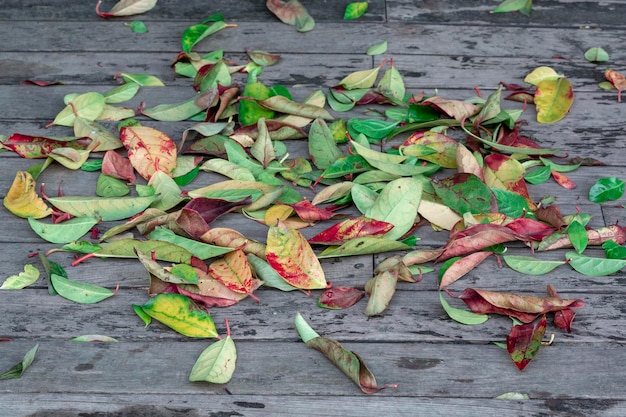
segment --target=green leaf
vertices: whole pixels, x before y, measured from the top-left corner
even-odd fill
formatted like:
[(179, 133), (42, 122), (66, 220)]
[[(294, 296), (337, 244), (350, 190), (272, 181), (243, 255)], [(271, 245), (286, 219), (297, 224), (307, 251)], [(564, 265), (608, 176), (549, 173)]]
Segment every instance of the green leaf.
[(320, 169), (327, 169), (335, 161), (342, 157), (342, 153), (334, 139), (331, 131), (323, 119), (315, 119), (310, 128), (309, 135), (308, 145), (311, 158), (316, 167)]
[(531, 212), (526, 199), (518, 194), (513, 192), (504, 190), (497, 188), (490, 188), (496, 198), (498, 206), (498, 211), (508, 217), (515, 218), (522, 216), (527, 213)]
[(393, 224), (394, 228), (383, 236), (392, 240), (398, 239), (412, 229), (417, 217), (418, 208), (421, 200), (423, 188), (422, 183), (416, 179), (411, 177), (409, 178), (402, 178), (392, 181), (385, 186), (375, 203), (365, 214), (366, 217), (387, 222)]
[(153, 195), (154, 196), (136, 197), (117, 197), (113, 198), (97, 197), (68, 196), (48, 198), (48, 202), (60, 210), (71, 214), (77, 217), (84, 217), (99, 218), (103, 221), (114, 221), (129, 218), (145, 210), (159, 196)]
[(535, 185), (544, 183), (550, 178), (551, 174), (551, 170), (549, 166), (543, 166), (527, 173), (524, 177), (525, 180), (530, 183)]
[(359, 156), (361, 156), (372, 166), (390, 174), (401, 176), (412, 176), (432, 172), (433, 168), (433, 165), (427, 164), (411, 165), (403, 162), (408, 160), (409, 156), (398, 155), (376, 151), (366, 146), (364, 146), (352, 140), (351, 145)]
[(126, 184), (126, 182), (118, 178), (113, 177), (109, 175), (100, 174), (97, 181), (96, 188), (96, 195), (100, 197), (122, 197), (128, 195), (130, 192), (130, 188)]
[(617, 272), (626, 266), (626, 260), (598, 258), (581, 255), (575, 252), (567, 252), (565, 256), (569, 260), (569, 264), (573, 269), (582, 274), (589, 276), (606, 276)]
[(198, 95), (192, 97), (184, 101), (170, 104), (160, 104), (151, 108), (141, 108), (141, 113), (155, 120), (171, 122), (187, 120), (198, 113), (204, 111), (212, 105), (218, 94), (216, 89), (208, 88)]
[(114, 77), (117, 78), (121, 77), (126, 83), (134, 83), (140, 86), (148, 86), (157, 87), (164, 86), (164, 83), (160, 79), (155, 76), (146, 74), (140, 74), (120, 73)]
[(131, 99), (136, 95), (140, 88), (140, 84), (133, 82), (122, 84), (104, 93), (105, 103), (110, 104), (118, 104), (127, 101)]
[(101, 114), (104, 109), (105, 104), (105, 100), (102, 94), (95, 92), (89, 92), (80, 95), (72, 99), (62, 111), (58, 113), (54, 120), (51, 124), (72, 127), (77, 117), (80, 117), (92, 121), (96, 119)]
[(82, 304), (91, 304), (96, 303), (113, 296), (115, 292), (103, 287), (87, 283), (73, 281), (59, 275), (51, 274), (50, 278), (53, 285), (58, 294), (64, 298)]
[(406, 245), (405, 243), (390, 239), (378, 237), (360, 237), (349, 241), (340, 246), (332, 246), (327, 248), (317, 256), (319, 259), (346, 256), (347, 256), (382, 253), (385, 252), (401, 251), (410, 250), (411, 246)]
[(366, 316), (372, 316), (381, 314), (387, 307), (395, 292), (398, 279), (398, 274), (391, 271), (387, 270), (378, 274), (366, 283), (365, 288), (369, 293), (369, 297), (365, 312)]
[(235, 370), (237, 355), (235, 343), (231, 337), (227, 337), (212, 344), (201, 353), (193, 367), (189, 376), (189, 381), (204, 381), (219, 384), (224, 384), (230, 381)]
[(502, 257), (506, 264), (512, 269), (518, 272), (528, 275), (541, 275), (549, 273), (557, 267), (566, 263), (565, 261), (545, 261), (526, 256), (521, 256), (507, 255)]
[(359, 155), (348, 155), (348, 156), (340, 158), (333, 162), (329, 167), (325, 169), (321, 175), (322, 178), (333, 179), (343, 177), (347, 175), (354, 174), (371, 170), (373, 168), (366, 160), (366, 159)]
[(261, 117), (265, 117), (267, 120), (272, 119), (274, 115), (274, 111), (263, 107), (256, 100), (263, 100), (269, 98), (271, 94), (270, 90), (265, 85), (258, 81), (247, 83), (242, 94), (242, 97), (249, 97), (249, 99), (241, 99), (239, 103), (239, 122), (245, 126), (253, 124), (256, 124)]
[(313, 329), (306, 321), (303, 317), (300, 312), (296, 312), (295, 325), (299, 335), (305, 344), (311, 340), (321, 336), (316, 332)]
[(489, 213), (490, 211), (493, 194), (490, 188), (474, 174), (460, 173), (433, 183), (436, 194), (441, 199), (443, 203), (451, 208), (460, 214), (467, 213), (478, 214)]
[(387, 136), (391, 132), (393, 131), (398, 124), (398, 122), (390, 122), (378, 119), (351, 119), (349, 123), (350, 127), (354, 129), (356, 132), (361, 133), (370, 138), (374, 139), (378, 142)]
[(88, 217), (76, 217), (61, 223), (48, 223), (30, 218), (28, 220), (29, 224), (35, 233), (43, 239), (49, 242), (59, 244), (65, 244), (77, 240), (90, 231), (99, 221), (96, 219)]
[(179, 333), (189, 337), (204, 338), (212, 338), (218, 336), (212, 317), (207, 312), (197, 309), (188, 297), (178, 294), (169, 293), (167, 294), (159, 294), (151, 298), (148, 302), (141, 306), (144, 313), (155, 319)]
[(127, 26), (135, 33), (143, 34), (148, 32), (148, 29), (144, 22), (140, 21), (133, 21), (129, 23), (125, 23), (125, 26)]
[(606, 177), (598, 180), (591, 188), (589, 192), (589, 201), (596, 203), (600, 203), (621, 198), (624, 193), (625, 186), (623, 181), (616, 177)]
[(479, 314), (469, 311), (457, 308), (450, 306), (446, 299), (444, 298), (443, 293), (439, 290), (439, 295), (440, 301), (445, 311), (450, 318), (462, 324), (469, 325), (474, 325), (481, 324), (488, 320), (490, 316), (483, 314)]
[(22, 361), (7, 371), (0, 374), (0, 380), (13, 379), (17, 379), (21, 377), (26, 370), (33, 362), (39, 346), (39, 344), (37, 344), (27, 352), (24, 357)]
[(30, 264), (26, 264), (24, 267), (24, 271), (19, 273), (18, 275), (14, 275), (9, 277), (4, 281), (0, 287), (0, 289), (10, 290), (14, 290), (21, 289), (34, 283), (39, 279), (40, 272), (37, 268)]
[(264, 286), (275, 288), (284, 291), (289, 291), (298, 290), (298, 288), (291, 285), (283, 278), (264, 260), (253, 254), (247, 254), (247, 260), (254, 269), (256, 276), (263, 281)]
[(204, 24), (200, 24), (189, 26), (184, 32), (182, 36), (182, 51), (189, 53), (196, 44), (208, 36), (217, 32), (229, 26), (225, 22), (220, 20), (212, 23), (211, 25)]
[(555, 163), (547, 158), (539, 157), (540, 161), (547, 167), (551, 170), (558, 172), (563, 173), (571, 172), (579, 168), (581, 164), (564, 165)]
[(383, 54), (387, 51), (388, 47), (388, 42), (386, 41), (382, 41), (382, 42), (371, 45), (367, 50), (367, 55), (374, 56)]
[(368, 1), (362, 2), (353, 2), (348, 4), (344, 12), (344, 20), (348, 20), (357, 19), (364, 15), (368, 8)]
[(90, 334), (88, 335), (84, 335), (80, 336), (70, 339), (70, 341), (75, 342), (119, 342), (118, 340), (112, 337), (103, 335)]
[(568, 236), (575, 250), (580, 254), (584, 251), (587, 246), (588, 242), (588, 237), (587, 232), (583, 224), (576, 220), (571, 222), (568, 226), (567, 231)]
[(613, 240), (610, 240), (603, 243), (602, 246), (605, 250), (606, 258), (611, 259), (626, 259), (626, 247), (620, 245)]
[(190, 251), (180, 246), (166, 241), (150, 240), (146, 241), (133, 239), (120, 239), (109, 243), (93, 254), (93, 256), (104, 258), (136, 258), (135, 251), (152, 254), (158, 260), (179, 263), (189, 263), (192, 255)]
[(506, 12), (519, 11), (525, 15), (529, 15), (531, 11), (532, 7), (532, 0), (505, 0), (489, 13), (501, 13)]
[(606, 62), (610, 59), (609, 55), (603, 48), (599, 47), (593, 47), (589, 49), (584, 53), (584, 58), (590, 62), (598, 62), (596, 63)]
[(150, 239), (153, 240), (163, 241), (171, 243), (186, 249), (197, 258), (204, 260), (215, 257), (221, 256), (232, 251), (234, 249), (225, 247), (215, 246), (177, 235), (172, 230), (162, 227), (156, 227), (150, 234)]
[(166, 211), (178, 205), (183, 200), (182, 191), (174, 179), (164, 172), (159, 170), (153, 174), (148, 183), (149, 186), (153, 188), (158, 197), (149, 207), (165, 211)]

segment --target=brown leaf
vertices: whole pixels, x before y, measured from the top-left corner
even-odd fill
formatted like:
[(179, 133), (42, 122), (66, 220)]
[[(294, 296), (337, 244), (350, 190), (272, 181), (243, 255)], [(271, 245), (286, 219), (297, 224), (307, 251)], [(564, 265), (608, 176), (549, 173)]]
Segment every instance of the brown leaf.
[(306, 9), (298, 0), (290, 0), (286, 1), (276, 0), (267, 0), (266, 3), (267, 8), (279, 18), (284, 23), (295, 26), (299, 32), (305, 32), (314, 29), (315, 22)]
[(437, 260), (442, 261), (457, 256), (461, 256), (487, 248), (487, 247), (515, 240), (527, 241), (528, 238), (513, 231), (507, 227), (494, 224), (479, 224), (453, 234), (450, 240)]
[(556, 297), (544, 297), (528, 296), (468, 288), (462, 292), (459, 296), (473, 312), (481, 314), (493, 313), (506, 315), (514, 317), (525, 323), (530, 323), (540, 315), (569, 308), (576, 308), (584, 306), (584, 301), (581, 299), (563, 299)]
[(122, 156), (112, 150), (108, 150), (105, 154), (103, 158), (101, 171), (104, 175), (108, 175), (119, 179), (128, 181), (133, 184), (136, 181), (136, 177), (132, 166), (129, 159)]

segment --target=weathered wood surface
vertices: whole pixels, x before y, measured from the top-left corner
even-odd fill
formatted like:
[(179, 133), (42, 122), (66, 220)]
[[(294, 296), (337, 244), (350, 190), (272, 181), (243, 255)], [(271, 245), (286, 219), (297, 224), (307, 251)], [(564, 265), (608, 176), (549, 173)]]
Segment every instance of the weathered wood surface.
[[(261, 305), (248, 298), (235, 307), (211, 310), (221, 334), (227, 317), (240, 354), (234, 379), (225, 386), (187, 382), (189, 369), (208, 341), (188, 340), (156, 322), (146, 329), (130, 307), (147, 301), (147, 272), (136, 260), (91, 260), (72, 269), (73, 254), (55, 253), (50, 258), (67, 268), (70, 278), (121, 290), (117, 295), (97, 305), (79, 305), (48, 294), (45, 280), (23, 291), (0, 291), (0, 338), (11, 338), (11, 342), (0, 342), (0, 371), (11, 367), (36, 343), (41, 343), (35, 363), (20, 380), (0, 381), (0, 414), (14, 416), (176, 416), (180, 415), (305, 416), (453, 415), (466, 416), (622, 416), (626, 414), (626, 378), (619, 364), (625, 362), (626, 272), (604, 277), (583, 277), (565, 264), (547, 276), (525, 276), (500, 265), (493, 256), (451, 287), (453, 293), (471, 287), (544, 296), (547, 283), (554, 285), (563, 298), (583, 298), (587, 304), (578, 311), (572, 335), (557, 330), (555, 344), (543, 350), (522, 374), (516, 370), (505, 352), (491, 343), (504, 341), (512, 323), (506, 317), (493, 317), (482, 326), (463, 326), (447, 318), (439, 303), (434, 272), (417, 284), (401, 283), (391, 304), (382, 316), (368, 319), (363, 313), (364, 301), (345, 311), (320, 310), (314, 296), (260, 289)], [(130, 107), (180, 101), (193, 95), (190, 80), (174, 75), (170, 63), (180, 49), (180, 35), (186, 27), (217, 11), (239, 26), (216, 33), (197, 47), (201, 52), (222, 48), (229, 59), (245, 63), (245, 49), (262, 49), (282, 54), (281, 63), (262, 72), (264, 83), (288, 85), (297, 99), (316, 89), (326, 90), (352, 71), (370, 68), (391, 57), (412, 91), (454, 98), (470, 98), (475, 86), (488, 93), (501, 81), (519, 83), (530, 69), (549, 64), (572, 79), (577, 99), (565, 121), (552, 125), (536, 124), (532, 108), (524, 114), (530, 123), (522, 129), (545, 146), (562, 148), (563, 162), (574, 156), (598, 158), (608, 166), (585, 167), (569, 174), (578, 186), (568, 191), (551, 182), (529, 188), (534, 200), (553, 194), (566, 215), (580, 211), (594, 215), (591, 226), (626, 222), (623, 200), (598, 205), (588, 202), (588, 190), (599, 177), (625, 175), (626, 105), (617, 103), (617, 92), (598, 89), (605, 66), (587, 63), (581, 55), (591, 46), (603, 46), (611, 55), (610, 66), (622, 71), (626, 64), (626, 52), (617, 45), (626, 35), (623, 25), (625, 2), (562, 0), (536, 2), (532, 15), (487, 13), (499, 2), (484, 0), (425, 1), (370, 0), (368, 13), (358, 21), (346, 22), (341, 19), (347, 1), (303, 1), (318, 23), (314, 31), (303, 35), (275, 20), (261, 1), (161, 2), (152, 11), (137, 18), (147, 22), (150, 33), (137, 35), (122, 24), (135, 18), (98, 19), (90, 2), (5, 0), (0, 12), (0, 134), (70, 135), (69, 127), (44, 128), (62, 107), (65, 93), (108, 90), (118, 84), (112, 77), (119, 72), (151, 73), (163, 79), (168, 87), (142, 90)], [(296, 311), (301, 311), (319, 333), (336, 339), (363, 356), (381, 384), (399, 383), (399, 387), (366, 397), (323, 357), (300, 342), (292, 321)], [(0, 212), (1, 278), (18, 273), (25, 263), (38, 263), (28, 255), (56, 247), (39, 239), (24, 221), (15, 218), (3, 207)], [(321, 261), (329, 281), (361, 288), (386, 254)], [(97, 174), (69, 172), (54, 165), (40, 177), (53, 196), (60, 185), (66, 194), (91, 195)], [(0, 153), (0, 198), (5, 196), (15, 173), (34, 164), (8, 153)], [(267, 232), (266, 227), (231, 213), (217, 221), (263, 242)], [(416, 229), (420, 248), (438, 248), (446, 243), (448, 235), (425, 226)], [(177, 140), (191, 123), (159, 123), (140, 116), (141, 122), (158, 128)], [(83, 334), (102, 334), (119, 338), (120, 344), (78, 344), (68, 340)], [(382, 57), (367, 57), (364, 50), (380, 40), (389, 40), (389, 51)], [(63, 81), (64, 85), (44, 88), (18, 85), (24, 79)], [(492, 398), (509, 391), (529, 393), (530, 401), (501, 401)], [(185, 189), (194, 189), (220, 179), (205, 173)], [(305, 143), (292, 140), (286, 144), (294, 155), (306, 155)], [(510, 244), (509, 254), (528, 255), (531, 251), (521, 244)], [(535, 254), (542, 259), (564, 259), (564, 251)], [(303, 231), (308, 238), (327, 226), (319, 225)], [(364, 117), (362, 108), (336, 117)], [(598, 247), (586, 253), (603, 256)], [(106, 10), (115, 2), (107, 0), (101, 9)], [(504, 107), (519, 108), (519, 104), (505, 102)]]

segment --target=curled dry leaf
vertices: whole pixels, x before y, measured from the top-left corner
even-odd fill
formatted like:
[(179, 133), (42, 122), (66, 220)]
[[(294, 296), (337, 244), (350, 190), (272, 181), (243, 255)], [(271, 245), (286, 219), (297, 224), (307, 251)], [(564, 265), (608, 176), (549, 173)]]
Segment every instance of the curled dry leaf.
[(9, 211), (17, 216), (25, 218), (31, 217), (37, 219), (46, 217), (53, 212), (45, 203), (42, 198), (37, 195), (35, 191), (36, 182), (30, 173), (23, 171), (18, 171), (10, 188), (3, 200), (3, 204)]
[(348, 287), (332, 287), (325, 290), (319, 297), (317, 302), (319, 307), (331, 309), (345, 309), (357, 303), (362, 298), (366, 295), (364, 292), (356, 288)]
[(621, 102), (621, 92), (626, 89), (626, 77), (620, 73), (616, 71), (611, 69), (607, 69), (604, 74), (606, 79), (618, 90), (618, 102)]

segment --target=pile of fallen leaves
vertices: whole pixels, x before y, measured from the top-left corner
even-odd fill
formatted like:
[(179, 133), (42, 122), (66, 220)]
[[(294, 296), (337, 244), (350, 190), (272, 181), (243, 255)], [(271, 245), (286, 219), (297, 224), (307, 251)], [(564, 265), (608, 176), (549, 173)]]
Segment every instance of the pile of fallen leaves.
[[(78, 303), (95, 303), (115, 295), (116, 291), (70, 279), (63, 267), (47, 258), (56, 250), (80, 253), (73, 266), (90, 257), (135, 257), (150, 274), (149, 300), (132, 308), (147, 326), (154, 319), (184, 335), (197, 338), (220, 338), (207, 308), (233, 306), (263, 286), (283, 291), (323, 290), (317, 299), (320, 308), (345, 309), (367, 295), (366, 315), (380, 315), (392, 300), (398, 281), (417, 282), (439, 262), (438, 283), (440, 304), (452, 320), (468, 325), (486, 322), (489, 313), (507, 315), (516, 321), (503, 346), (522, 370), (538, 351), (547, 328), (546, 314), (554, 313), (554, 325), (569, 332), (581, 299), (561, 299), (550, 285), (544, 298), (468, 288), (456, 297), (446, 288), (491, 256), (501, 256), (510, 242), (522, 242), (534, 251), (573, 248), (562, 261), (542, 261), (530, 256), (502, 256), (508, 267), (525, 274), (546, 274), (558, 267), (571, 268), (585, 275), (609, 275), (626, 266), (623, 229), (617, 225), (596, 229), (586, 227), (591, 216), (581, 213), (565, 215), (550, 201), (534, 202), (526, 187), (553, 179), (566, 189), (576, 186), (566, 173), (577, 169), (581, 163), (559, 164), (552, 160), (558, 149), (545, 149), (520, 131), (522, 110), (501, 108), (503, 91), (507, 99), (535, 106), (539, 123), (554, 123), (566, 116), (575, 97), (568, 78), (547, 67), (538, 67), (523, 80), (529, 85), (501, 84), (489, 97), (476, 96), (463, 100), (407, 92), (402, 77), (392, 60), (348, 75), (327, 91), (316, 90), (300, 102), (294, 101), (287, 87), (262, 83), (262, 70), (280, 61), (280, 56), (263, 51), (248, 51), (249, 63), (234, 64), (219, 50), (200, 55), (192, 49), (207, 36), (236, 25), (227, 24), (219, 14), (184, 30), (180, 51), (173, 64), (174, 72), (193, 81), (189, 100), (135, 109), (118, 106), (134, 97), (142, 88), (163, 86), (159, 79), (149, 74), (117, 74), (121, 84), (105, 93), (89, 92), (65, 96), (65, 106), (50, 124), (73, 128), (73, 134), (63, 138), (11, 134), (1, 146), (24, 157), (44, 160), (17, 174), (3, 205), (28, 223), (42, 239), (63, 246), (40, 255), (51, 292)], [(319, 259), (383, 252), (401, 253), (381, 262), (363, 289), (329, 286)], [(298, 314), (295, 325), (304, 342), (325, 354), (368, 394), (381, 389), (359, 356), (317, 333)], [(36, 178), (53, 162), (70, 170), (100, 171), (94, 196), (38, 196)], [(229, 334), (202, 352), (189, 379), (227, 383), (235, 368), (236, 346)], [(268, 8), (282, 20), (304, 31), (312, 30), (315, 22), (299, 2), (267, 1)], [(211, 226), (218, 217), (234, 212), (267, 226), (266, 241), (254, 241), (238, 230)], [(133, 118), (138, 114), (161, 122), (196, 121), (177, 141)], [(590, 199), (597, 203), (621, 197), (625, 187), (619, 178), (603, 178), (592, 189)], [(420, 249), (414, 232), (419, 225), (449, 233), (448, 243), (440, 249)], [(126, 1), (99, 15), (103, 17), (123, 16), (149, 10), (157, 1)], [(35, 282), (41, 273), (31, 264), (23, 272), (7, 279), (1, 288), (18, 290)], [(229, 178), (202, 188), (193, 188), (192, 182), (203, 170)], [(307, 140), (308, 157), (291, 158), (284, 140)], [(336, 119), (326, 108), (327, 104), (337, 115), (368, 104), (368, 118)], [(298, 230), (335, 219), (332, 225), (308, 240)], [(582, 253), (588, 245), (604, 245), (607, 258), (591, 258)], [(350, 4), (345, 18), (356, 18), (365, 13), (367, 2)], [(444, 295), (461, 298), (471, 311), (451, 307)], [(339, 211), (352, 206), (362, 214), (350, 218)], [(311, 202), (301, 195), (304, 189), (315, 190)], [(110, 222), (118, 222), (100, 235), (99, 228)], [(369, 52), (381, 53), (387, 44), (381, 43)], [(234, 79), (243, 75), (247, 78), (241, 87)]]

